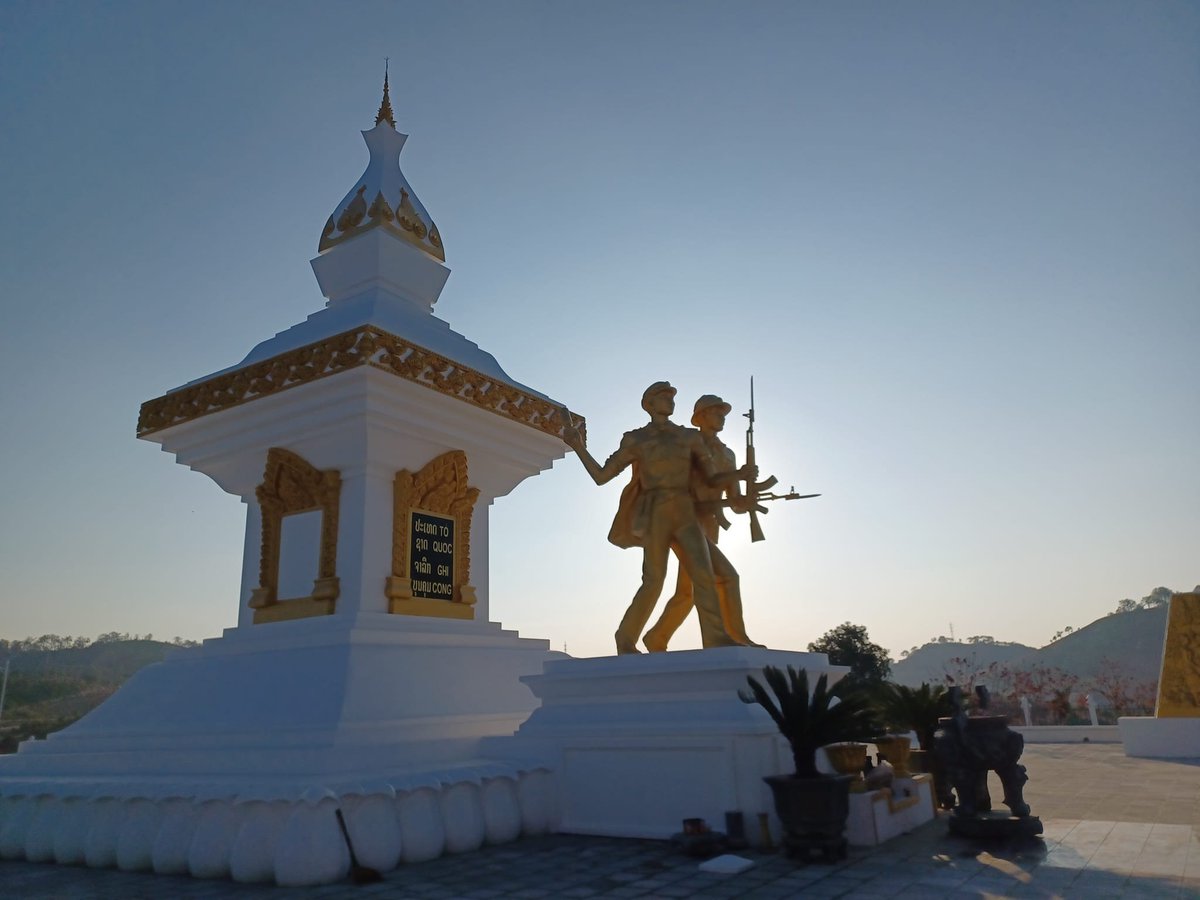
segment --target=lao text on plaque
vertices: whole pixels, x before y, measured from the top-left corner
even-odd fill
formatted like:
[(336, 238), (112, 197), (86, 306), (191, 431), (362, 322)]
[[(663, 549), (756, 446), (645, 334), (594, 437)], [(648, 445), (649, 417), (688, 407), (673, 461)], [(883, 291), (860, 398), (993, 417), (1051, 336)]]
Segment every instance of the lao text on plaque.
[(450, 517), (414, 509), (410, 511), (410, 574), (412, 597), (427, 599), (452, 601), (454, 597), (455, 520)]

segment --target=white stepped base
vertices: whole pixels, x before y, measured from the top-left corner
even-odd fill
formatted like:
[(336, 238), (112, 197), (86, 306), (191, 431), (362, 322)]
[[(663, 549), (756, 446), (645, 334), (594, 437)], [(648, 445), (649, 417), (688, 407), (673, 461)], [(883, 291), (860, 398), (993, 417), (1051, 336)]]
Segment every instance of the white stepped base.
[(827, 671), (834, 681), (849, 669), (829, 665), (826, 655), (740, 647), (547, 662), (543, 674), (523, 678), (543, 703), (512, 738), (487, 739), (482, 745), (488, 757), (537, 759), (555, 772), (559, 789), (560, 831), (614, 836), (667, 838), (681, 830), (683, 818), (701, 817), (720, 830), (727, 811), (742, 811), (750, 840), (758, 840), (757, 814), (774, 810), (769, 789), (761, 778), (793, 770), (790, 751), (764, 709), (739, 701), (738, 690), (746, 688), (746, 675), (760, 676), (765, 665), (807, 668), (811, 682)]
[(14, 756), (0, 758), (0, 796), (13, 779), (30, 780), (135, 776), (153, 796), (182, 785), (216, 782), (251, 783), (272, 796), (293, 797), (296, 784), (342, 790), (373, 778), (431, 765), (433, 769), (476, 757), (481, 737), (512, 734), (537, 704), (519, 678), (540, 671), (544, 662), (564, 656), (549, 650), (547, 641), (522, 639), (494, 625), (378, 614), (347, 623), (331, 616), (231, 630), (197, 648), (175, 651), (164, 662), (139, 671), (110, 699), (76, 723), (42, 741), (25, 741)]
[(372, 792), (338, 794), (318, 788), (297, 799), (263, 799), (247, 794), (218, 797), (170, 795), (144, 798), (133, 783), (78, 782), (71, 786), (57, 785), (60, 794), (39, 793), (41, 789), (7, 785), (0, 799), (0, 858), (172, 874), (296, 886), (330, 883), (346, 878), (351, 861), (333, 811), (341, 806), (360, 864), (383, 871), (409, 864), (553, 830), (556, 821), (553, 777), (545, 770), (523, 771), (481, 761), (478, 766), (427, 772), (396, 785), (379, 782)]
[(548, 830), (554, 823), (554, 789), (550, 774), (541, 765), (483, 759), (478, 751), (483, 737), (512, 734), (537, 703), (519, 679), (558, 657), (544, 641), (522, 639), (494, 624), (376, 615), (345, 621), (332, 616), (237, 629), (141, 670), (105, 703), (76, 723), (42, 741), (26, 741), (13, 756), (0, 757), (0, 857), (294, 884), (326, 883), (344, 876), (350, 860), (332, 810), (344, 807), (362, 864), (385, 870), (402, 860), (415, 861)]
[(1200, 758), (1200, 717), (1119, 717), (1118, 722), (1122, 741), (1127, 756), (1153, 758)]

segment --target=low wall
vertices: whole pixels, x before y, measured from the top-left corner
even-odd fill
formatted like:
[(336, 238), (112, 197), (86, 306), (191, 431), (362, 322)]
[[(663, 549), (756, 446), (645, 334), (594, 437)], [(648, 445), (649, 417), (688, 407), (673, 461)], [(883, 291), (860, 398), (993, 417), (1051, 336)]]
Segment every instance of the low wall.
[(1023, 726), (1011, 725), (1012, 730), (1020, 732), (1024, 736), (1026, 743), (1121, 743), (1120, 729), (1116, 725), (1088, 726)]

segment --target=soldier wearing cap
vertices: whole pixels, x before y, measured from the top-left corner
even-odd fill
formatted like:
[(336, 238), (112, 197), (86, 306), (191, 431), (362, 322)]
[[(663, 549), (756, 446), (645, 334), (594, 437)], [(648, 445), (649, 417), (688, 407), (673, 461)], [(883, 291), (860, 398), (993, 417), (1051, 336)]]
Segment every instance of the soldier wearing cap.
[(632, 466), (633, 478), (623, 492), (608, 540), (621, 547), (641, 546), (644, 552), (642, 582), (615, 634), (618, 653), (638, 653), (636, 644), (662, 591), (672, 546), (691, 580), (704, 648), (740, 644), (726, 630), (720, 608), (708, 542), (701, 528), (692, 494), (693, 474), (710, 487), (721, 488), (741, 478), (753, 479), (757, 473), (749, 466), (737, 471), (718, 471), (699, 431), (670, 422), (676, 391), (668, 382), (655, 382), (643, 393), (642, 406), (652, 419), (648, 425), (625, 434), (618, 449), (600, 466), (587, 450), (581, 434), (571, 425), (569, 414), (564, 412), (563, 440), (576, 452), (588, 473), (601, 486)]
[[(717, 547), (720, 529), (730, 527), (724, 514), (725, 498), (728, 494), (730, 508), (743, 513), (742, 496), (735, 480), (724, 487), (712, 487), (700, 478), (693, 478), (692, 491), (701, 528), (707, 540), (725, 627), (728, 634), (741, 644), (758, 646), (745, 635), (739, 577), (732, 564)], [(717, 472), (728, 472), (736, 469), (736, 455), (718, 437), (732, 406), (715, 395), (702, 395), (695, 403), (691, 424), (700, 429), (705, 447)], [(684, 566), (680, 564), (675, 592), (668, 601), (658, 621), (644, 636), (643, 643), (651, 652), (665, 651), (671, 638), (693, 607), (693, 586)]]

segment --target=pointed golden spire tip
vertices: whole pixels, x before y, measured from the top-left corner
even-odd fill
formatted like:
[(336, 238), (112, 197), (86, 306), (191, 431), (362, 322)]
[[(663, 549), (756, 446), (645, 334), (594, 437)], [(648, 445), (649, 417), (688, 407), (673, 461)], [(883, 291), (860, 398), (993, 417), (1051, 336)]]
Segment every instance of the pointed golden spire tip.
[(382, 101), (375, 121), (376, 127), (385, 120), (394, 129), (396, 125), (393, 111), (391, 106), (389, 93), (388, 70), (388, 58), (385, 58), (385, 74)]

